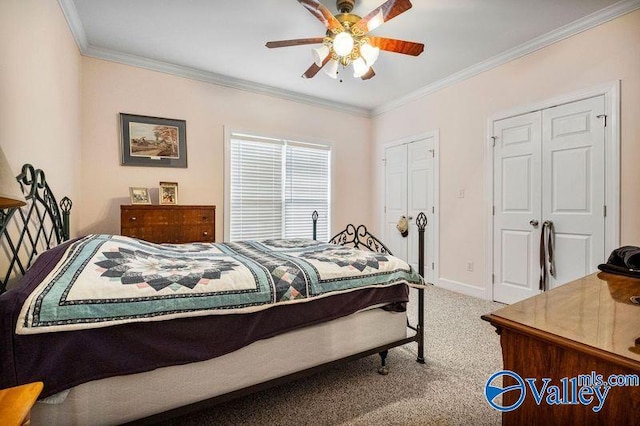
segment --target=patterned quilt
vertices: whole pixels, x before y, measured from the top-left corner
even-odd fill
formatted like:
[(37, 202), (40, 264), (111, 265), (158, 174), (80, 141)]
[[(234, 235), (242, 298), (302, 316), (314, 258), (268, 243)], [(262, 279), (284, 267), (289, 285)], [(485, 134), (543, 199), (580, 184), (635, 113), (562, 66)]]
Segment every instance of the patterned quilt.
[(163, 320), (191, 316), (254, 312), (279, 304), (307, 302), (312, 299), (363, 288), (391, 286), (400, 283), (421, 283), (422, 279), (406, 262), (392, 256), (307, 240), (277, 240), (247, 241), (228, 243), (154, 244), (127, 237), (108, 235), (90, 235), (72, 243), (60, 261), (24, 303), (17, 323), (16, 334), (31, 334), (102, 327), (131, 322)]

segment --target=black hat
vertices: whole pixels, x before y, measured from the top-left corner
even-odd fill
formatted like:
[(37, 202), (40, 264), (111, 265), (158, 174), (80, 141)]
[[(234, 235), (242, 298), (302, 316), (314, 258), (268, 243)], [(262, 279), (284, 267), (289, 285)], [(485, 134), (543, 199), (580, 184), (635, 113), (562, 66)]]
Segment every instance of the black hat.
[(632, 246), (624, 246), (617, 249), (613, 250), (606, 264), (601, 264), (597, 266), (601, 271), (616, 274), (628, 276), (636, 278), (640, 278), (640, 247)]

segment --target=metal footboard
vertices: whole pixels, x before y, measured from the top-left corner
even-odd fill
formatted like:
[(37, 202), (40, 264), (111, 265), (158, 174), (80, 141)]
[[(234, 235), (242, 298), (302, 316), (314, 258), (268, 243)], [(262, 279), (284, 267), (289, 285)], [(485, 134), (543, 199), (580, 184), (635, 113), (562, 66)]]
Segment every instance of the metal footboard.
[[(376, 237), (368, 231), (365, 225), (356, 226), (349, 224), (345, 229), (337, 234), (328, 241), (332, 244), (347, 245), (359, 249), (367, 250), (385, 254), (392, 255), (391, 251)], [(416, 286), (418, 293), (418, 323), (414, 326), (408, 323), (407, 327), (415, 332), (414, 336), (390, 344), (389, 348), (416, 341), (418, 348), (416, 362), (423, 364), (425, 363), (424, 352), (424, 321), (425, 293), (424, 286)], [(425, 234), (427, 223), (428, 223), (426, 213), (420, 212), (416, 219), (416, 223), (418, 230), (418, 272), (424, 278), (425, 248)], [(314, 211), (312, 215), (313, 233), (313, 238), (316, 239), (317, 233), (318, 212)], [(382, 375), (387, 373), (385, 362), (386, 356), (386, 349), (380, 352), (382, 361), (382, 366), (379, 371)]]

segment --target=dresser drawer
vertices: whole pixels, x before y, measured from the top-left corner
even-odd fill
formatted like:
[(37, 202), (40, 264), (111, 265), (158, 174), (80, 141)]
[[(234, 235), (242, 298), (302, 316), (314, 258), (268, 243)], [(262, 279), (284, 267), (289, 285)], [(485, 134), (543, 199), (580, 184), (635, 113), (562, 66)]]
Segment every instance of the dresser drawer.
[(141, 226), (171, 224), (172, 218), (175, 222), (175, 215), (168, 211), (156, 210), (145, 210), (136, 209), (132, 210), (126, 210), (121, 213), (121, 227), (130, 226), (136, 227)]
[(158, 243), (215, 242), (215, 206), (121, 206), (121, 234), (123, 235)]

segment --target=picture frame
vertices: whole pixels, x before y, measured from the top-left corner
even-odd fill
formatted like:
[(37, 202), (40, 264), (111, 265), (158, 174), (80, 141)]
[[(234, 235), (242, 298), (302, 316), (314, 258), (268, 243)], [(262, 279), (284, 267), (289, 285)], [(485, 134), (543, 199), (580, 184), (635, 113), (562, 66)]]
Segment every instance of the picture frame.
[(159, 199), (161, 205), (178, 205), (178, 182), (159, 182)]
[(120, 113), (121, 141), (121, 166), (167, 167), (187, 168), (186, 120), (182, 120)]
[(130, 199), (132, 205), (151, 205), (151, 200), (148, 188), (142, 187), (129, 187)]

